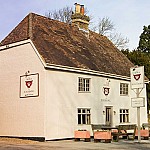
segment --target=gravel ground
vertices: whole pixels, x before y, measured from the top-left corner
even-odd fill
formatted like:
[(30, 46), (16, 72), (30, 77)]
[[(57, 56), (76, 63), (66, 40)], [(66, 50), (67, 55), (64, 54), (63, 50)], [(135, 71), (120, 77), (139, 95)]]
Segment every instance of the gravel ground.
[(27, 140), (15, 138), (0, 138), (0, 143), (4, 143), (13, 144), (36, 144), (40, 142), (37, 141)]

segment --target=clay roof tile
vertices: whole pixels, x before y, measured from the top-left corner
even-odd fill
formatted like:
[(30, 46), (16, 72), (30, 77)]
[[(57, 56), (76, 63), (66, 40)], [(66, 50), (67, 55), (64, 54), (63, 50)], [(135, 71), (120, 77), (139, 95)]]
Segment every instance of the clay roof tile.
[[(94, 32), (90, 31), (89, 35), (89, 39), (85, 36), (83, 32), (79, 30), (76, 26), (71, 25), (42, 16), (32, 13), (32, 40), (39, 53), (46, 63), (66, 66), (89, 69), (92, 70), (114, 74), (125, 76), (130, 76), (130, 69), (133, 65), (113, 44), (107, 37), (98, 34)], [(1, 43), (1, 45), (5, 45), (16, 42), (31, 38), (29, 32), (29, 16), (28, 14), (18, 25)]]

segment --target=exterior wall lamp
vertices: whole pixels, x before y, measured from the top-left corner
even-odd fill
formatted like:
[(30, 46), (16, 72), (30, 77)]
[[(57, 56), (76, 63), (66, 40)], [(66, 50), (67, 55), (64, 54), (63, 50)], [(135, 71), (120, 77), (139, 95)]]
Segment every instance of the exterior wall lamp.
[(114, 115), (116, 115), (116, 111), (113, 111)]
[(105, 111), (103, 111), (103, 115), (105, 115)]

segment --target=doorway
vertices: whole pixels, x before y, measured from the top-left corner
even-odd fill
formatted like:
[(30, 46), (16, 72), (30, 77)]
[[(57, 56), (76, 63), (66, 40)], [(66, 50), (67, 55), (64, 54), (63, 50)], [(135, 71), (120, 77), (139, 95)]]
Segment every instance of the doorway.
[(108, 106), (110, 107), (106, 106), (106, 111), (104, 112), (106, 112), (105, 116), (106, 114), (105, 119), (105, 124), (109, 126), (112, 126), (112, 117), (113, 115), (112, 114), (113, 110), (112, 112), (112, 107)]

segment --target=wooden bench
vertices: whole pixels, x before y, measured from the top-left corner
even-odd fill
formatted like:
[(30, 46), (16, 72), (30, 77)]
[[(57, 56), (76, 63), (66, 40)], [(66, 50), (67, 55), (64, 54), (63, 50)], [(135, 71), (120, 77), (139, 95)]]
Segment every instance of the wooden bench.
[(99, 142), (100, 140), (100, 143), (103, 139), (105, 143), (111, 143), (112, 140), (111, 135), (111, 131), (107, 131), (102, 129), (107, 126), (103, 124), (91, 124), (92, 129), (94, 138), (94, 142)]
[(130, 124), (128, 125), (119, 125), (118, 128), (118, 132), (112, 132), (113, 140), (115, 141), (119, 141), (119, 138), (120, 136), (127, 137), (129, 140), (131, 135), (133, 140), (135, 139), (136, 125), (137, 124)]
[(143, 123), (142, 126), (143, 129), (146, 129), (150, 130), (150, 124), (148, 123)]
[(75, 141), (80, 141), (80, 139), (84, 139), (86, 141), (84, 142), (89, 142), (90, 140), (90, 132), (85, 130), (77, 130), (79, 131), (74, 131), (74, 135)]

